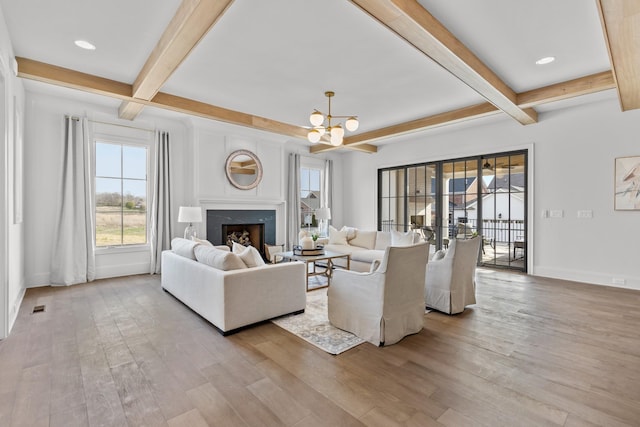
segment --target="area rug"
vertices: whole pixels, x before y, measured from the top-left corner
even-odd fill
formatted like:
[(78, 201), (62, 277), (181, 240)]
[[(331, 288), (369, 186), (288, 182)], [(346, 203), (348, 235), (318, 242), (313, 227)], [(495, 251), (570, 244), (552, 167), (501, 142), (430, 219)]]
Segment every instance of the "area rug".
[(328, 353), (335, 355), (339, 354), (357, 346), (365, 341), (350, 333), (339, 329), (333, 326), (329, 322), (327, 312), (327, 289), (320, 289), (308, 293), (306, 308), (304, 313), (296, 315), (291, 315), (272, 320), (274, 324), (294, 334)]

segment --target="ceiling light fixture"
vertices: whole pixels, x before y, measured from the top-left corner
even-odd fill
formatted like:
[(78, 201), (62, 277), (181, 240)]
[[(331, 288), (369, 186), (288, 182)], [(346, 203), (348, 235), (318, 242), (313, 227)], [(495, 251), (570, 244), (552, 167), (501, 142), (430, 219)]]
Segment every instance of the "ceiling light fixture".
[(549, 57), (545, 57), (538, 59), (535, 63), (538, 65), (545, 65), (555, 61), (555, 57), (551, 56), (547, 56)]
[[(311, 114), (309, 119), (311, 124), (314, 126), (308, 133), (308, 140), (313, 143), (321, 142), (322, 137), (327, 133), (329, 136), (329, 140), (322, 141), (323, 143), (327, 143), (334, 146), (338, 146), (342, 144), (345, 132), (340, 124), (334, 125), (331, 124), (331, 120), (337, 118), (346, 118), (345, 125), (346, 129), (350, 131), (356, 131), (359, 125), (357, 116), (335, 116), (331, 115), (331, 98), (336, 94), (331, 91), (326, 91), (325, 95), (328, 99), (328, 111), (326, 118), (322, 113), (315, 109)], [(326, 120), (326, 126), (324, 125)]]
[(87, 41), (83, 40), (77, 40), (73, 43), (77, 46), (83, 49), (90, 50), (94, 50), (97, 48), (93, 44)]

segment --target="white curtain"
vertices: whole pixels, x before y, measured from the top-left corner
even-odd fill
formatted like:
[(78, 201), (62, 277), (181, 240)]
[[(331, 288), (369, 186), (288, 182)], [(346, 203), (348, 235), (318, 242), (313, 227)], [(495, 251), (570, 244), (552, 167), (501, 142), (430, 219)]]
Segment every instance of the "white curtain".
[(172, 237), (170, 207), (171, 207), (170, 190), (170, 166), (169, 133), (164, 131), (157, 131), (155, 136), (156, 156), (155, 162), (156, 168), (156, 175), (153, 184), (153, 189), (151, 195), (151, 220), (150, 224), (151, 238), (151, 247), (150, 274), (157, 274), (161, 273), (161, 254), (163, 250), (170, 248), (170, 242)]
[(88, 128), (88, 122), (86, 118), (79, 119), (65, 116), (65, 128), (64, 155), (62, 163), (62, 180), (61, 191), (57, 208), (57, 226), (54, 231), (54, 243), (51, 264), (51, 285), (68, 285), (87, 282), (95, 280), (95, 256), (94, 249), (95, 245), (92, 192), (92, 181), (93, 177)]
[(298, 234), (300, 230), (300, 173), (300, 155), (292, 152), (289, 156), (288, 184), (287, 211), (288, 211), (287, 240), (287, 249), (292, 250), (294, 245), (298, 243)]
[[(322, 193), (323, 198), (322, 202), (322, 206), (333, 210), (332, 196), (333, 184), (333, 161), (327, 158), (324, 165), (324, 190)], [(331, 224), (331, 220), (329, 219), (327, 225)], [(332, 211), (332, 217), (334, 214)], [(328, 233), (328, 226), (327, 231)]]

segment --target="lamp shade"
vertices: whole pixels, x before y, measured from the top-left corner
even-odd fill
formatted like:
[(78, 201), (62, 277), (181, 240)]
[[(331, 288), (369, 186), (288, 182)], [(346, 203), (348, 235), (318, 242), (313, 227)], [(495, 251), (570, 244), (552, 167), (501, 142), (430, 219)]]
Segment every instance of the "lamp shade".
[(345, 125), (348, 131), (354, 131), (358, 129), (359, 123), (356, 117), (350, 117), (346, 120)]
[(320, 126), (324, 121), (324, 116), (319, 111), (315, 110), (314, 111), (310, 116), (310, 123), (314, 126)]
[(197, 223), (202, 222), (202, 216), (200, 207), (185, 207), (181, 206), (179, 209), (178, 222), (183, 223)]
[(320, 208), (315, 211), (315, 215), (318, 220), (327, 220), (331, 219), (331, 213), (330, 208), (326, 207), (322, 207), (324, 208)]

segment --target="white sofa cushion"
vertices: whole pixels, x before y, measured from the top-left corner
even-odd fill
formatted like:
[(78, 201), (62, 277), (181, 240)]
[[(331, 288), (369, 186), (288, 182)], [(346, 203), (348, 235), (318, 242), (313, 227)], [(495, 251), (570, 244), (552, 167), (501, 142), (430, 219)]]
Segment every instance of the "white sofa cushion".
[(359, 247), (367, 249), (374, 249), (376, 245), (376, 239), (377, 231), (368, 231), (358, 230), (356, 235), (349, 243), (350, 245)]
[(209, 247), (202, 245), (196, 245), (194, 250), (196, 259), (197, 261), (215, 268), (225, 271), (248, 268), (244, 262), (237, 254), (221, 250), (214, 247)]
[(207, 246), (213, 247), (214, 245), (209, 241), (205, 239), (200, 239), (194, 236), (192, 236), (191, 239), (193, 241), (200, 244)]
[(376, 234), (375, 246), (370, 249), (383, 250), (383, 251), (389, 246), (391, 246), (391, 233), (389, 232), (377, 231)]
[(395, 230), (391, 230), (391, 246), (401, 247), (410, 246), (414, 244), (414, 234), (411, 230), (404, 233)]
[(371, 263), (377, 260), (381, 260), (384, 255), (384, 251), (377, 250), (371, 249), (365, 249), (363, 250), (354, 251), (350, 254), (352, 261), (358, 261), (367, 263)]
[(248, 268), (266, 265), (259, 252), (255, 247), (251, 246), (244, 246), (236, 242), (233, 242), (232, 252), (240, 257), (244, 263)]
[(347, 238), (347, 231), (343, 229), (344, 230), (339, 230), (329, 225), (329, 245), (348, 245)]
[(194, 252), (195, 247), (198, 246), (198, 243), (194, 241), (182, 238), (174, 238), (171, 242), (171, 250), (178, 255), (194, 260), (197, 260)]

